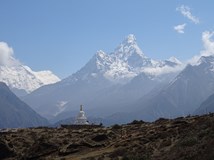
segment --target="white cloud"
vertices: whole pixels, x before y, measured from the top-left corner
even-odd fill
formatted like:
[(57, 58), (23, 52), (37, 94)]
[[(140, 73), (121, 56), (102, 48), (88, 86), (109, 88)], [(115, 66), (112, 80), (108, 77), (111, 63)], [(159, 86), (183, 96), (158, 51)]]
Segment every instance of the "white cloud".
[(186, 24), (185, 23), (183, 24), (179, 24), (181, 25), (174, 26), (174, 30), (178, 32), (179, 33), (184, 33), (184, 31)]
[(209, 31), (204, 31), (202, 34), (202, 40), (204, 48), (205, 49), (201, 51), (199, 55), (194, 56), (190, 61), (189, 59), (189, 63), (194, 64), (192, 65), (197, 64), (198, 60), (203, 56), (209, 56), (214, 55), (214, 40), (212, 39), (214, 35), (214, 32), (212, 31), (213, 32)]
[(203, 45), (205, 50), (201, 51), (201, 55), (203, 56), (207, 56), (214, 55), (214, 42), (212, 38), (213, 38), (214, 34), (214, 32), (206, 31), (202, 33), (202, 37)]
[(182, 5), (181, 6), (176, 8), (176, 10), (180, 12), (183, 16), (187, 18), (196, 24), (197, 24), (201, 21), (198, 20), (200, 19), (192, 15), (191, 10), (188, 6)]
[(171, 73), (175, 73), (182, 70), (185, 66), (184, 64), (179, 64), (181, 65), (178, 65), (175, 67), (166, 66), (162, 67), (148, 68), (146, 68), (145, 67), (144, 72), (152, 75), (161, 75)]
[(13, 49), (12, 48), (8, 46), (8, 44), (4, 42), (0, 42), (0, 65), (3, 65), (8, 64), (9, 60), (10, 57), (13, 56)]

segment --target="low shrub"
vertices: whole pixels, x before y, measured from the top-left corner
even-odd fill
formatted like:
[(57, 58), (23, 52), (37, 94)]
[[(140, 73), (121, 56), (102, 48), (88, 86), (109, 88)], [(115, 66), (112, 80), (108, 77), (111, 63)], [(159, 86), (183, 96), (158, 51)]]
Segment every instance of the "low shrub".
[(112, 129), (121, 129), (122, 127), (120, 125), (116, 124), (112, 126)]

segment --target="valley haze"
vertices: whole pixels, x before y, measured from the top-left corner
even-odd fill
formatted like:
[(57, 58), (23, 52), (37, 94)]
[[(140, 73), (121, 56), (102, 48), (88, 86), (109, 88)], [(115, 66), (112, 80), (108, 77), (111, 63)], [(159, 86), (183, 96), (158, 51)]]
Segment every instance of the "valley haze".
[(173, 118), (190, 114), (199, 114), (206, 113), (213, 111), (212, 107), (207, 110), (207, 108), (198, 110), (201, 104), (211, 95), (214, 88), (213, 81), (214, 76), (213, 67), (214, 62), (213, 53), (214, 53), (213, 46), (214, 42), (212, 40), (213, 32), (206, 31), (202, 33), (202, 40), (204, 48), (200, 53), (186, 62), (182, 62), (175, 57), (171, 57), (165, 60), (158, 60), (147, 57), (139, 47), (135, 35), (130, 34), (117, 46), (113, 52), (109, 53), (99, 50), (80, 70), (68, 77), (61, 80), (50, 71), (44, 71), (36, 72), (31, 70), (30, 67), (24, 65), (14, 57), (13, 49), (4, 42), (1, 42), (2, 54), (3, 60), (1, 66), (2, 81), (6, 83), (14, 93), (38, 113), (49, 120), (52, 123), (68, 123), (68, 119), (72, 121), (76, 115), (80, 104), (84, 104), (86, 112), (90, 120), (94, 121), (98, 120), (106, 125), (118, 123), (126, 123), (136, 119), (142, 119), (148, 121), (153, 121), (161, 117), (169, 118)]

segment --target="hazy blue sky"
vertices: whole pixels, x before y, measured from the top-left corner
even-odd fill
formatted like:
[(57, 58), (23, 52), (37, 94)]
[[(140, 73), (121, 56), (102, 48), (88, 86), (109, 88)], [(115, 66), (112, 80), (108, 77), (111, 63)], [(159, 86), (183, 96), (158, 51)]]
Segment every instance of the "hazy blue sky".
[(130, 32), (136, 36), (139, 46), (147, 56), (156, 59), (165, 59), (174, 56), (182, 60), (186, 60), (199, 53), (203, 46), (201, 39), (202, 31), (214, 31), (214, 12), (213, 8), (214, 4), (213, 0), (132, 0), (38, 0), (0, 0), (0, 40), (9, 44), (14, 50), (15, 57), (25, 64), (29, 66), (34, 70), (40, 70), (49, 69), (62, 78), (72, 74), (79, 69), (100, 49), (106, 52), (111, 52)]

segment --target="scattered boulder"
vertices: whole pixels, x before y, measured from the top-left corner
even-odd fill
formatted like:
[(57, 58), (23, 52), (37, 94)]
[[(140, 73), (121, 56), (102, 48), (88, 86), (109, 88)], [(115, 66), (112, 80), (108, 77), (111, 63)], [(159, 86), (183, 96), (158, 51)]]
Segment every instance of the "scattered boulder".
[(96, 135), (96, 136), (92, 138), (93, 141), (98, 142), (104, 141), (108, 139), (107, 135), (105, 134), (98, 134), (100, 135)]

